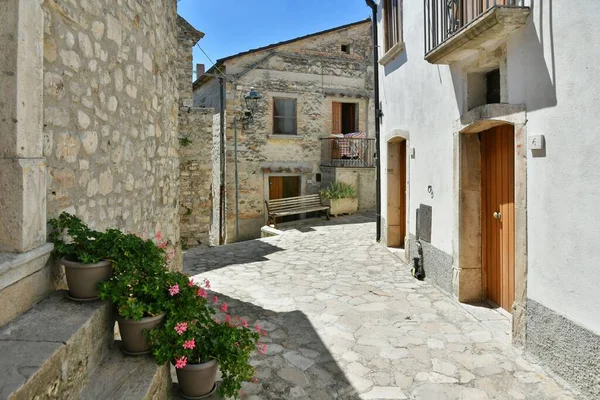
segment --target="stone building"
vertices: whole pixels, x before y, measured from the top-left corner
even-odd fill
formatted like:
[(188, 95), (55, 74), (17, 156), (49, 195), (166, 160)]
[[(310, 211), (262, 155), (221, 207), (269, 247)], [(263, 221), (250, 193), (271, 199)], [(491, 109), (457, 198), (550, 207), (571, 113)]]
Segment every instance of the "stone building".
[(463, 302), (492, 302), (512, 319), (513, 339), (592, 398), (600, 398), (600, 295), (596, 287), (600, 277), (600, 242), (598, 196), (600, 192), (599, 160), (592, 149), (599, 148), (597, 100), (600, 53), (596, 37), (600, 30), (600, 2), (589, 0), (562, 2), (518, 0), (486, 2), (454, 1), (449, 2), (382, 0), (376, 4), (368, 0), (377, 10), (379, 39), (379, 70), (383, 117), (381, 126), (382, 210), (382, 241), (393, 247), (406, 246), (407, 258), (420, 257), (427, 278)]
[[(331, 180), (343, 180), (356, 186), (359, 193), (359, 208), (364, 209), (375, 209), (374, 137), (371, 26), (370, 19), (248, 51), (218, 60), (216, 65), (194, 82), (194, 105), (214, 109), (216, 113), (226, 110), (226, 161), (225, 165), (223, 234), (226, 242), (260, 237), (260, 228), (266, 224), (265, 200), (277, 198), (316, 193)], [(333, 133), (339, 134), (361, 132), (365, 137), (354, 142), (362, 149), (348, 156), (345, 163), (337, 150), (330, 148), (333, 139), (325, 139)], [(245, 96), (253, 86), (261, 96), (251, 122), (244, 124)], [(221, 107), (219, 76), (223, 79), (224, 108)], [(220, 206), (213, 200), (213, 211)], [(212, 218), (213, 225), (218, 224), (219, 219)], [(238, 200), (236, 211), (236, 187)]]
[[(168, 243), (167, 251), (176, 253), (172, 268), (181, 268), (179, 219), (178, 215), (179, 169), (178, 113), (181, 101), (191, 104), (191, 48), (203, 35), (177, 16), (177, 0), (44, 0), (7, 0), (0, 3), (0, 88), (0, 298), (0, 398), (80, 398), (137, 398), (159, 396), (168, 388), (168, 369), (154, 366), (151, 360), (131, 365), (108, 346), (114, 341), (110, 307), (102, 302), (86, 305), (70, 303), (54, 292), (64, 286), (62, 272), (50, 256), (53, 246), (47, 242), (46, 221), (64, 211), (76, 214), (95, 229), (115, 228), (138, 233), (147, 238), (160, 231)], [(134, 368), (140, 377), (127, 393), (121, 383)]]

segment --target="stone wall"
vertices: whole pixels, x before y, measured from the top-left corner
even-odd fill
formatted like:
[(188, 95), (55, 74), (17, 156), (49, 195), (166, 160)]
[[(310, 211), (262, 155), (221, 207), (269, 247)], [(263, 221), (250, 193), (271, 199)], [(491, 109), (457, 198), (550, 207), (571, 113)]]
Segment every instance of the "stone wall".
[(47, 209), (49, 219), (65, 210), (78, 215), (98, 230), (113, 227), (140, 233), (145, 237), (152, 236), (161, 230), (171, 249), (179, 245), (178, 202), (179, 169), (178, 150), (178, 63), (176, 0), (94, 0), (44, 1), (44, 153), (48, 162), (48, 186)]
[(179, 133), (183, 143), (180, 149), (180, 207), (179, 212), (181, 219), (181, 239), (184, 247), (189, 247), (210, 244), (210, 228), (212, 217), (212, 196), (211, 189), (212, 185), (213, 163), (211, 156), (213, 141), (213, 121), (214, 109), (208, 109), (193, 107), (181, 107), (179, 115)]
[(321, 167), (322, 174), (321, 187), (326, 187), (333, 182), (343, 182), (356, 188), (359, 202), (358, 206), (360, 210), (375, 210), (376, 206), (376, 187), (374, 183), (376, 180), (376, 168), (355, 168), (325, 167)]
[[(374, 127), (372, 107), (372, 80), (370, 23), (366, 22), (343, 29), (333, 31), (272, 48), (227, 60), (222, 68), (227, 74), (226, 94), (227, 122), (227, 163), (226, 186), (227, 208), (227, 242), (235, 241), (235, 187), (239, 189), (240, 240), (260, 237), (260, 229), (265, 223), (264, 201), (268, 198), (268, 176), (283, 175), (295, 175), (301, 178), (301, 194), (318, 193), (321, 186), (316, 177), (320, 173), (321, 151), (320, 137), (331, 134), (332, 101), (358, 104), (358, 127), (370, 137), (374, 137)], [(295, 98), (297, 102), (297, 135), (273, 135), (273, 97)], [(259, 102), (253, 123), (247, 129), (243, 129), (240, 118), (246, 106), (243, 97), (251, 87), (255, 87), (263, 97)], [(215, 78), (194, 89), (195, 102), (202, 98), (205, 104), (214, 104), (219, 92), (214, 90)], [(235, 183), (234, 146), (234, 119), (238, 129), (238, 161), (239, 181)], [(351, 44), (350, 54), (341, 51), (341, 44)]]

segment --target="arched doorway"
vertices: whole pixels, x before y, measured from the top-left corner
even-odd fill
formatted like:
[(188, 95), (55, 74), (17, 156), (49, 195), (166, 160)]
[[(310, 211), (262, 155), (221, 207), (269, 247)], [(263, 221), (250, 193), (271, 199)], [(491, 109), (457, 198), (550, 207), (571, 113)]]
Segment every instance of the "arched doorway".
[(387, 164), (387, 236), (386, 241), (388, 247), (405, 248), (406, 228), (406, 179), (407, 175), (406, 160), (406, 139), (398, 137), (388, 141)]

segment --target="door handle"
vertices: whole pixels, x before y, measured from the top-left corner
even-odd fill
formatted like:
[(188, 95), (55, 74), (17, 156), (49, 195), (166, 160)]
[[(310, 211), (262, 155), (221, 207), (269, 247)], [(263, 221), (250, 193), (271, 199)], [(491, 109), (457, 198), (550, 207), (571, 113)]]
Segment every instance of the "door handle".
[(499, 212), (494, 212), (493, 215), (494, 218), (500, 220), (501, 218), (501, 213)]

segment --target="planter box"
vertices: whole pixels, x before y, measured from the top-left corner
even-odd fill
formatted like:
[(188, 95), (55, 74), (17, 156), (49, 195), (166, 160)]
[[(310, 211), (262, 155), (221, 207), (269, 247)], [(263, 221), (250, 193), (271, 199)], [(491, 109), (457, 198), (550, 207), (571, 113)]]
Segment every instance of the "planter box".
[(358, 208), (358, 198), (345, 198), (341, 199), (331, 199), (326, 201), (330, 207), (330, 214), (336, 216), (342, 214), (351, 214), (356, 212)]

